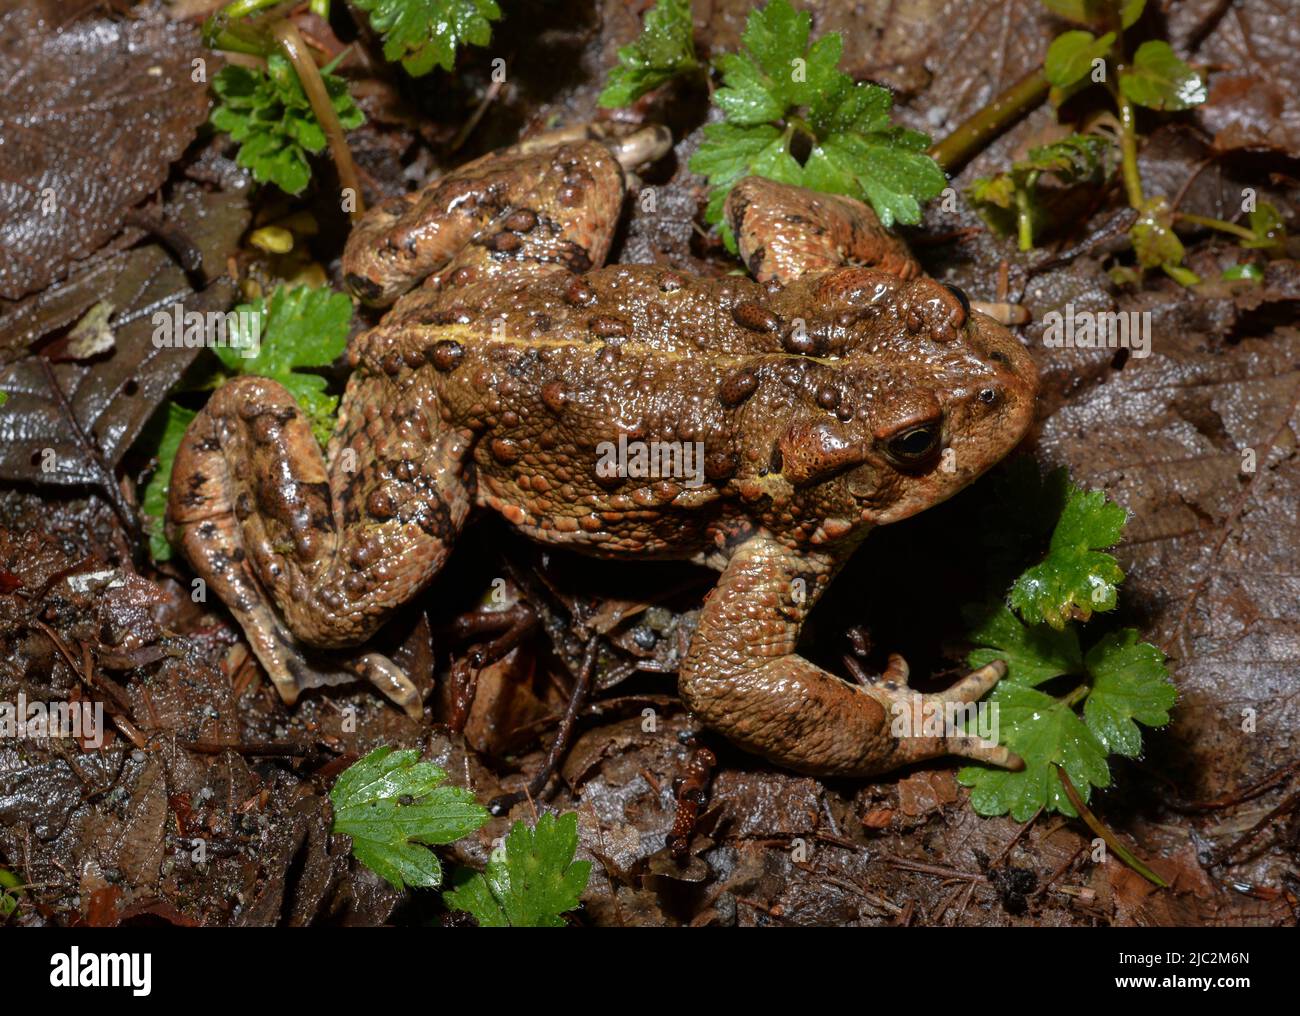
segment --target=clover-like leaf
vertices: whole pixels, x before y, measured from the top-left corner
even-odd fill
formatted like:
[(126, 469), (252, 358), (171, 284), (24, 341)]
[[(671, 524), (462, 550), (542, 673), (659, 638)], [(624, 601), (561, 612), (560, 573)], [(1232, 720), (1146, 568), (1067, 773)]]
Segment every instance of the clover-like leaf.
[(1011, 605), (1031, 624), (1044, 622), (1059, 630), (1072, 618), (1087, 619), (1093, 612), (1113, 609), (1117, 596), (1116, 584), (1123, 580), (1123, 571), (1112, 556), (1101, 551), (1119, 542), (1126, 519), (1126, 511), (1107, 499), (1103, 491), (1086, 492), (1071, 484), (1065, 506), (1051, 538), (1048, 555), (1043, 562), (1025, 571), (1014, 583), (1010, 596)]
[(814, 148), (804, 168), (803, 185), (828, 192), (847, 194), (871, 205), (886, 228), (897, 222), (908, 224), (920, 222), (921, 202), (939, 195), (946, 184), (946, 177), (926, 151), (930, 141), (925, 135), (901, 128), (865, 134), (850, 130), (833, 134)]
[(1093, 685), (1083, 708), (1086, 724), (1110, 752), (1136, 758), (1142, 750), (1142, 735), (1134, 720), (1155, 728), (1170, 723), (1169, 709), (1176, 703), (1177, 691), (1168, 678), (1164, 654), (1154, 645), (1140, 641), (1136, 629), (1128, 628), (1104, 637), (1087, 653), (1086, 664)]
[(970, 628), (969, 637), (978, 647), (968, 655), (967, 662), (973, 668), (978, 668), (998, 659), (1004, 660), (1008, 667), (1007, 681), (1028, 686), (1038, 685), (1059, 675), (1081, 672), (1083, 664), (1077, 633), (1072, 627), (1059, 631), (1046, 625), (1026, 626), (1002, 603), (990, 611), (968, 606), (964, 612)]
[[(740, 178), (750, 174), (833, 193), (842, 193), (871, 204), (885, 225), (920, 221), (920, 203), (941, 193), (947, 178), (926, 151), (930, 141), (925, 135), (893, 125), (889, 116), (892, 100), (888, 91), (875, 85), (855, 83), (838, 68), (843, 40), (834, 32), (809, 42), (811, 20), (807, 12), (796, 11), (787, 0), (775, 0), (749, 14), (741, 52), (724, 54), (714, 61), (724, 80), (713, 99), (726, 116), (725, 122), (704, 128), (704, 141), (691, 160), (689, 168), (708, 177), (711, 189), (705, 219), (720, 224), (727, 193)], [(794, 156), (796, 136), (806, 140), (810, 151), (803, 165)], [(724, 223), (723, 239), (730, 239)]]
[(444, 894), (444, 901), (451, 909), (470, 912), (482, 927), (562, 927), (565, 923), (561, 915), (577, 906), (590, 876), (591, 862), (574, 860), (577, 846), (577, 814), (570, 812), (558, 818), (552, 813), (542, 814), (533, 829), (518, 821), (505, 840), (503, 848), (493, 854), (488, 863), (486, 873), (457, 874), (455, 887)]
[(351, 0), (351, 5), (369, 13), (371, 27), (382, 35), (384, 57), (391, 62), (400, 61), (404, 69), (413, 76), (426, 75), (436, 67), (449, 71), (453, 68), (457, 49), (465, 43), (486, 47), (491, 41), (491, 23), (502, 16), (496, 0)]
[(1044, 73), (1050, 83), (1058, 88), (1067, 88), (1080, 81), (1090, 73), (1095, 60), (1105, 58), (1110, 52), (1116, 37), (1114, 32), (1108, 32), (1098, 38), (1088, 31), (1075, 30), (1064, 33), (1056, 38), (1049, 47), (1044, 63)]
[(958, 771), (958, 781), (972, 788), (971, 804), (980, 815), (1011, 814), (1016, 821), (1025, 822), (1040, 808), (1046, 807), (1072, 817), (1076, 814), (1052, 767), (1062, 765), (1086, 804), (1092, 787), (1107, 787), (1110, 782), (1106, 748), (1078, 716), (1068, 699), (1058, 699), (1032, 688), (1004, 681), (994, 690), (987, 703), (997, 709), (998, 740), (1020, 756), (1026, 765), (1019, 773), (982, 766), (967, 766)]
[[(326, 378), (303, 370), (328, 366), (345, 350), (353, 308), (346, 294), (301, 285), (291, 290), (280, 285), (272, 294), (268, 304), (262, 297), (237, 307), (231, 344), (214, 350), (231, 372), (268, 377), (281, 383), (291, 392), (308, 415), (317, 438), (323, 446), (332, 432), (338, 397), (326, 393)], [(256, 335), (247, 334), (249, 324), (258, 331)], [(245, 355), (252, 349), (256, 355)]]
[(659, 0), (645, 16), (642, 34), (633, 43), (618, 50), (619, 64), (609, 73), (606, 86), (598, 98), (598, 105), (608, 108), (624, 107), (676, 76), (695, 70), (699, 65), (694, 49), (691, 7), (689, 0)]
[(1205, 83), (1199, 74), (1178, 57), (1166, 41), (1152, 40), (1143, 43), (1134, 54), (1131, 65), (1122, 71), (1119, 82), (1121, 91), (1129, 101), (1148, 108), (1167, 111), (1183, 110), (1205, 103), (1208, 94)]
[(441, 865), (435, 854), (424, 845), (449, 844), (480, 828), (490, 816), (467, 789), (442, 785), (447, 774), (431, 763), (418, 761), (419, 751), (383, 747), (376, 749), (341, 773), (330, 793), (334, 814), (333, 832), (350, 836), (355, 857), (399, 890), (409, 886), (433, 888), (441, 883)]
[[(321, 154), (329, 144), (290, 61), (278, 52), (269, 54), (265, 71), (231, 64), (221, 69), (213, 80), (213, 89), (219, 101), (210, 118), (214, 127), (228, 133), (240, 146), (236, 161), (251, 171), (258, 182), (273, 183), (288, 194), (299, 194), (307, 187), (311, 172), (307, 154)], [(345, 79), (331, 73), (333, 64), (321, 69), (322, 81), (343, 129), (352, 129), (361, 125), (365, 118), (348, 91)]]

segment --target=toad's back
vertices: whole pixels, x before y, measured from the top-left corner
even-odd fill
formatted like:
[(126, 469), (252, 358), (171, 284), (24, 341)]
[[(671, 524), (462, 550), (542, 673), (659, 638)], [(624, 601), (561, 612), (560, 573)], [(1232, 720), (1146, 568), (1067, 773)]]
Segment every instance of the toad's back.
[(403, 364), (426, 362), (409, 380), (432, 385), (444, 420), (474, 432), (478, 498), (537, 539), (578, 544), (596, 553), (690, 556), (712, 541), (731, 482), (741, 472), (743, 416), (765, 364), (785, 359), (775, 315), (764, 308), (765, 288), (745, 278), (700, 279), (655, 266), (619, 266), (575, 277), (553, 276), (504, 287), (498, 282), (441, 293), (419, 292), (404, 299), (380, 328), (367, 335), (368, 355), (379, 363), (400, 348)]

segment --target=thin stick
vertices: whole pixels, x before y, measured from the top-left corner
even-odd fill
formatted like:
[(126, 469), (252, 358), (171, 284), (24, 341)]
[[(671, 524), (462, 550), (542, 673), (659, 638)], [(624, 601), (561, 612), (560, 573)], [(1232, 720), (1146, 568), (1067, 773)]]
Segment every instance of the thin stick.
[(532, 803), (533, 799), (540, 797), (568, 748), (577, 719), (588, 696), (594, 676), (600, 637), (592, 637), (587, 644), (582, 663), (571, 692), (568, 704), (542, 767), (522, 791), (496, 797), (489, 805), (489, 811), (496, 816), (506, 814), (513, 806), (526, 797)]
[(1049, 84), (1041, 68), (1032, 72), (994, 98), (991, 102), (961, 124), (943, 140), (930, 148), (929, 154), (948, 173), (954, 172), (1008, 125), (1041, 102), (1048, 92)]

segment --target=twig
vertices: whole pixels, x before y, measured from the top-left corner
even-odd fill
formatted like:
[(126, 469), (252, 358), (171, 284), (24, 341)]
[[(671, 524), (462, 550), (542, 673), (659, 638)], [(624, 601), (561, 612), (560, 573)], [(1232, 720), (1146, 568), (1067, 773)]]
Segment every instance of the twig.
[(987, 876), (980, 874), (965, 872), (959, 870), (912, 860), (891, 855), (884, 855), (881, 859), (892, 866), (944, 878), (978, 882), (988, 882)]
[(929, 153), (943, 170), (950, 173), (955, 171), (1003, 129), (1030, 109), (1038, 105), (1048, 92), (1049, 84), (1041, 68), (1032, 72), (994, 98), (991, 102), (965, 121), (940, 142), (931, 147)]
[(1168, 806), (1173, 810), (1185, 812), (1198, 812), (1211, 811), (1236, 805), (1251, 800), (1280, 783), (1292, 774), (1300, 771), (1300, 762), (1292, 762), (1273, 771), (1254, 783), (1240, 790), (1231, 791), (1205, 802), (1169, 802)]
[(530, 802), (541, 795), (569, 745), (576, 721), (591, 688), (599, 646), (599, 637), (592, 637), (588, 642), (581, 666), (570, 695), (568, 705), (542, 767), (522, 791), (499, 796), (489, 803), (489, 811), (495, 815), (504, 815), (517, 803), (527, 797)]
[(179, 741), (180, 746), (192, 752), (203, 754), (219, 754), (229, 751), (245, 756), (260, 757), (285, 757), (304, 756), (317, 753), (319, 749), (317, 745), (305, 741), (289, 740), (250, 742), (227, 741), (201, 741)]
[(1070, 857), (1061, 865), (1056, 869), (1046, 882), (1037, 889), (1033, 895), (1037, 897), (1045, 894), (1054, 883), (1070, 868), (1085, 849), (1085, 845), (1080, 845)]
[(501, 79), (494, 79), (475, 110), (462, 126), (449, 147), (448, 151), (454, 153), (462, 146), (479, 123), (487, 109), (499, 94), (504, 83)]
[(870, 891), (850, 880), (831, 874), (822, 874), (819, 879), (824, 883), (834, 885), (859, 895), (875, 906), (895, 916), (903, 914), (903, 908), (884, 897)]
[(1295, 809), (1300, 802), (1300, 792), (1296, 792), (1284, 800), (1261, 819), (1235, 841), (1223, 850), (1216, 853), (1209, 866), (1213, 868), (1224, 863), (1241, 847), (1255, 838), (1270, 823), (1277, 817)]
[(990, 862), (989, 867), (993, 867), (1001, 863), (1009, 854), (1013, 847), (1041, 814), (1044, 806), (1040, 806), (1036, 812), (1024, 823), (1020, 826), (1016, 833), (1007, 843), (999, 854)]

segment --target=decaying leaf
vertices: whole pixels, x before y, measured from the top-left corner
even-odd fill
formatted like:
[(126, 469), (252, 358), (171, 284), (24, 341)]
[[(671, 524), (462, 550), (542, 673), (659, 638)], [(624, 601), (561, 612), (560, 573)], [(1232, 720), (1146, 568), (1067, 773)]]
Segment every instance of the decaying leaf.
[[(154, 345), (154, 314), (181, 304), (185, 312), (224, 311), (234, 299), (234, 286), (222, 277), (197, 294), (170, 253), (153, 243), (93, 265), (41, 298), (32, 297), (0, 316), (0, 334), (16, 329), (36, 339), (51, 329), (40, 310), (46, 306), (56, 322), (63, 322), (102, 299), (120, 308), (112, 321), (117, 346), (112, 355), (91, 365), (57, 363), (29, 355), (0, 372), (0, 388), (10, 396), (0, 419), (0, 479), (63, 485), (101, 484), (103, 475), (70, 423), (62, 404), (65, 398), (84, 434), (96, 447), (100, 463), (112, 466), (133, 441), (164, 396), (200, 351), (198, 347)], [(225, 193), (205, 193), (191, 186), (182, 190), (173, 210), (176, 223), (203, 252), (206, 265), (221, 266), (247, 224), (247, 211), (242, 202)], [(62, 396), (50, 390), (50, 372), (59, 384)]]
[(61, 277), (70, 263), (91, 253), (118, 232), (129, 209), (163, 184), (170, 165), (188, 145), (208, 113), (206, 83), (193, 80), (192, 60), (201, 56), (197, 32), (183, 23), (158, 20), (139, 21), (87, 20), (56, 28), (25, 7), (0, 13), (0, 78), (5, 84), (0, 96), (0, 205), (7, 211), (0, 223), (0, 296), (15, 300)]

